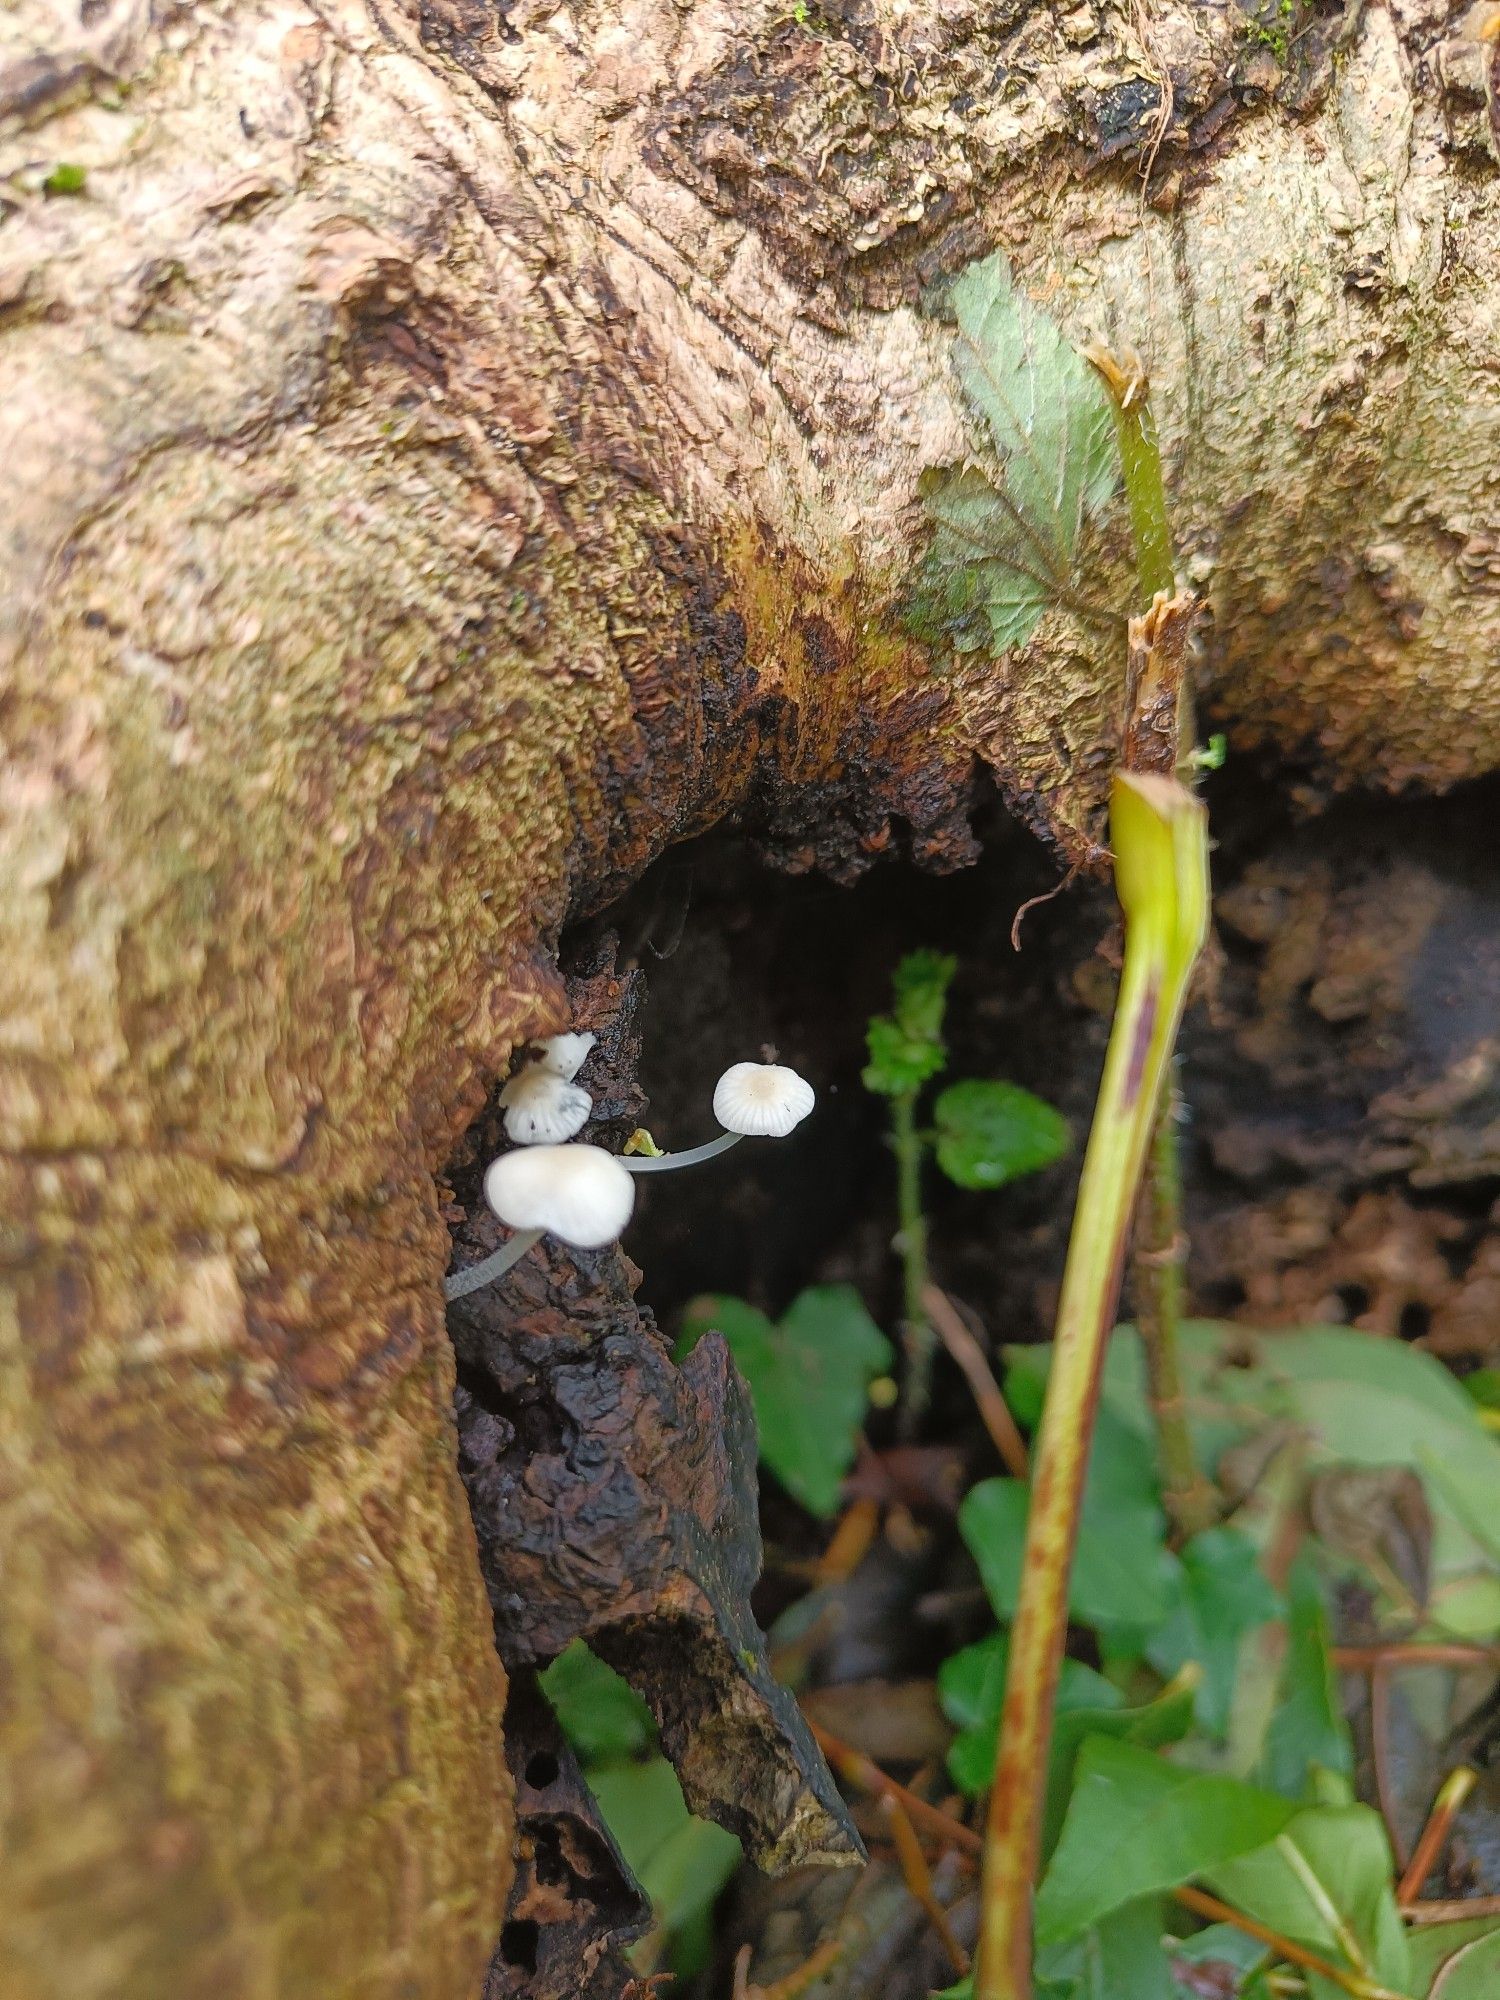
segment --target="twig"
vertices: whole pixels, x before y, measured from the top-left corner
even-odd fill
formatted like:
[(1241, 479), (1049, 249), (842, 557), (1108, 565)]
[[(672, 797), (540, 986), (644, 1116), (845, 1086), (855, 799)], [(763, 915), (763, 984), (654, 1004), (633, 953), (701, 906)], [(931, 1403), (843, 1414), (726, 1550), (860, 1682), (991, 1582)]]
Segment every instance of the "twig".
[(1191, 1887), (1181, 1886), (1170, 1891), (1175, 1900), (1194, 1913), (1213, 1921), (1226, 1923), (1255, 1938), (1288, 1962), (1318, 1973), (1334, 1982), (1357, 2000), (1402, 2000), (1400, 1996), (1370, 1980), (1361, 1973), (1342, 1967), (1264, 1925), (1216, 1897)]
[(929, 1284), (922, 1293), (922, 1301), (929, 1319), (945, 1347), (966, 1378), (987, 1431), (1001, 1459), (1012, 1476), (1024, 1482), (1029, 1478), (1029, 1460), (1025, 1442), (982, 1350), (949, 1297), (935, 1285)]
[(981, 1836), (960, 1821), (934, 1807), (887, 1775), (874, 1761), (803, 1714), (812, 1735), (837, 1772), (849, 1783), (882, 1797), (894, 1797), (912, 1824), (942, 1845), (977, 1857), (982, 1848)]
[(1412, 1901), (1401, 1912), (1407, 1922), (1416, 1926), (1423, 1926), (1481, 1918), (1500, 1917), (1500, 1894), (1472, 1898), (1423, 1901)]
[(940, 1940), (957, 1976), (962, 1979), (969, 1972), (969, 1957), (954, 1935), (947, 1914), (935, 1893), (930, 1871), (911, 1820), (897, 1797), (888, 1790), (881, 1799), (881, 1809), (889, 1822), (900, 1868), (908, 1889), (923, 1910)]
[(1336, 1645), (1330, 1649), (1334, 1666), (1347, 1670), (1370, 1670), (1385, 1664), (1392, 1666), (1500, 1664), (1500, 1646), (1458, 1642), (1392, 1642), (1366, 1645)]
[(1207, 923), (1207, 832), (1203, 807), (1174, 779), (1121, 773), (1113, 782), (1111, 820), (1117, 891), (1125, 916), (1125, 948), (1120, 989), (1076, 1205), (1060, 1296), (1049, 1381), (1035, 1456), (1018, 1607), (1014, 1624), (984, 1857), (975, 2000), (1029, 2000), (1031, 1989), (1031, 1898), (1038, 1858), (1049, 1740), (1067, 1621), (1068, 1586), (1104, 1356), (1115, 1315), (1127, 1242), (1167, 1067)]
[(841, 1583), (852, 1574), (868, 1551), (878, 1530), (880, 1514), (878, 1502), (868, 1499), (854, 1501), (841, 1517), (827, 1547), (812, 1568), (816, 1583), (826, 1585)]
[(747, 2000), (796, 2000), (842, 1957), (848, 1948), (848, 1939), (836, 1932), (821, 1943), (802, 1964), (766, 1987), (748, 1987)]
[(1478, 1773), (1466, 1766), (1460, 1766), (1451, 1773), (1439, 1790), (1431, 1811), (1396, 1887), (1397, 1906), (1405, 1908), (1418, 1900), (1423, 1885), (1446, 1841), (1455, 1817), (1478, 1780)]

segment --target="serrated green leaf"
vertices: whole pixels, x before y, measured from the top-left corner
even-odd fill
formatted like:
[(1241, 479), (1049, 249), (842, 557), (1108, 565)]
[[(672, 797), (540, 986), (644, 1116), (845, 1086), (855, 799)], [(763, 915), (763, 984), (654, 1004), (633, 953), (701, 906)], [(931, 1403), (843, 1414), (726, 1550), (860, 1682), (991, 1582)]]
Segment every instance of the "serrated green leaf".
[(950, 290), (955, 323), (954, 364), (964, 394), (997, 461), (992, 479), (973, 463), (927, 477), (923, 494), (935, 535), (919, 577), (914, 618), (920, 630), (947, 634), (962, 651), (987, 643), (996, 653), (1025, 642), (1045, 609), (1071, 588), (1084, 518), (1106, 501), (1119, 477), (1115, 429), (1107, 397), (1094, 371), (1045, 313), (1014, 286), (1006, 261), (997, 254), (967, 268)]
[(1219, 1527), (1196, 1535), (1181, 1549), (1182, 1587), (1176, 1608), (1146, 1646), (1146, 1657), (1160, 1672), (1170, 1676), (1191, 1660), (1202, 1668), (1196, 1707), (1199, 1724), (1219, 1741), (1226, 1733), (1241, 1644), (1247, 1634), (1280, 1614), (1281, 1600), (1261, 1573), (1256, 1550), (1248, 1538), (1233, 1528)]
[(878, 1095), (897, 1096), (916, 1090), (945, 1067), (946, 1051), (942, 1035), (948, 988), (958, 966), (955, 956), (922, 949), (904, 955), (892, 974), (894, 1008), (891, 1015), (874, 1017), (867, 1026), (867, 1046), (870, 1060), (861, 1077), (866, 1087)]
[(711, 1326), (720, 1330), (749, 1385), (756, 1415), (761, 1458), (789, 1492), (813, 1513), (827, 1517), (837, 1510), (842, 1479), (852, 1462), (867, 1407), (869, 1382), (890, 1367), (893, 1351), (851, 1285), (829, 1285), (803, 1291), (777, 1324), (742, 1300), (714, 1296), (694, 1301), (687, 1311), (680, 1354)]
[(945, 1087), (933, 1105), (938, 1163), (947, 1176), (962, 1188), (990, 1191), (1051, 1164), (1066, 1151), (1071, 1140), (1068, 1124), (1050, 1104), (1021, 1087), (1002, 1080), (968, 1079)]
[[(1306, 1807), (1266, 1845), (1222, 1862), (1205, 1862), (1199, 1871), (1215, 1893), (1274, 1930), (1353, 1971), (1362, 1972), (1398, 1991), (1408, 1991), (1410, 1959), (1405, 1932), (1393, 1898), (1391, 1850), (1379, 1815), (1364, 1805)], [(1309, 1976), (1309, 1993), (1335, 2000), (1340, 1990), (1322, 1975)]]
[(1227, 1777), (1181, 1769), (1146, 1750), (1095, 1736), (1080, 1747), (1073, 1792), (1059, 1843), (1036, 1897), (1036, 1936), (1039, 1944), (1054, 1942), (1078, 1933), (1136, 1897), (1169, 1889), (1236, 1857), (1264, 1847), (1298, 1812), (1290, 1802)]
[[(1180, 1585), (1180, 1566), (1165, 1545), (1166, 1519), (1160, 1505), (1149, 1444), (1106, 1411), (1101, 1411), (1090, 1456), (1077, 1549), (1070, 1577), (1069, 1602), (1071, 1613), (1085, 1623), (1106, 1627), (1154, 1628), (1172, 1612)], [(1016, 1480), (996, 1479), (977, 1483), (960, 1506), (959, 1529), (978, 1565), (992, 1605), (1002, 1621), (1013, 1615), (1018, 1599), (1029, 1496), (1025, 1486)]]
[(654, 1723), (645, 1704), (624, 1679), (602, 1661), (580, 1639), (568, 1647), (539, 1677), (541, 1686), (576, 1754), (587, 1763), (634, 1757), (655, 1741)]

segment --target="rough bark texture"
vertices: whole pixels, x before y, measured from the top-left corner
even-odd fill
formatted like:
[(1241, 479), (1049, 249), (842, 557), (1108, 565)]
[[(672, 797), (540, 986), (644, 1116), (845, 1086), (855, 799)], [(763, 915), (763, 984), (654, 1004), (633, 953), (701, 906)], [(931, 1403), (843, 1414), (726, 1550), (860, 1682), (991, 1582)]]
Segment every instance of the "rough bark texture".
[(964, 418), (923, 284), (998, 241), (1073, 331), (1098, 323), (1152, 358), (1193, 579), (1213, 606), (1205, 679), (1238, 738), (1299, 750), (1325, 775), (1442, 785), (1500, 763), (1500, 523), (1496, 522), (1495, 42), (1485, 6), (1302, 6), (1290, 41), (1224, 9), (823, 0), (800, 22), (779, 2), (271, 0), (214, 7), (24, 1), (4, 19), (0, 354), (7, 505), (0, 696), (0, 1534), (7, 1612), (0, 1638), (0, 1961), (16, 2000), (388, 2000), (475, 1992), (498, 1931), (510, 1861), (500, 1675), (455, 1458), (438, 1280), (447, 1250), (431, 1178), (518, 1036), (561, 1024), (550, 950), (567, 909), (604, 898), (665, 843), (744, 805), (786, 862), (853, 873), (905, 826), (919, 859), (962, 862), (969, 758), (987, 756), (1024, 812), (1082, 853), (1115, 729), (1120, 671), (1048, 625), (1005, 666), (936, 678), (896, 618), (919, 527), (918, 473), (964, 452)]

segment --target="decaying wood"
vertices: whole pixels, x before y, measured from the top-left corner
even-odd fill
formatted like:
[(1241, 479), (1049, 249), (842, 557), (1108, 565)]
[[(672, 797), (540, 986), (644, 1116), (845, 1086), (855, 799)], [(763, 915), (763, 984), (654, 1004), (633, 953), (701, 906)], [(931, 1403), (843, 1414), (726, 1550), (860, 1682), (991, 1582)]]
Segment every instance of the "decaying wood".
[(438, 1282), (448, 1249), (432, 1179), (519, 1037), (563, 1023), (552, 950), (566, 912), (606, 899), (667, 843), (741, 809), (784, 863), (848, 876), (897, 841), (940, 867), (972, 852), (963, 811), (975, 751), (1069, 854), (1084, 852), (1120, 715), (1120, 666), (1043, 627), (1017, 659), (940, 678), (899, 626), (925, 468), (963, 454), (963, 412), (923, 286), (997, 242), (1070, 330), (1127, 338), (1150, 356), (1190, 581), (1208, 600), (1206, 680), (1234, 738), (1298, 750), (1327, 778), (1443, 785), (1500, 763), (1500, 534), (1493, 501), (1500, 287), (1492, 11), (1421, 0), (1314, 6), (1281, 54), (1229, 9), (823, 0), (802, 23), (778, 0), (488, 6), (476, 0), (262, 0), (223, 9), (22, 1), (3, 20), (0, 342), (6, 517), (0, 624), (0, 1533), (7, 1614), (0, 1635), (0, 1959), (20, 2000), (444, 1999), (476, 1990), (499, 1930), (511, 1849), (498, 1667), (456, 1459)]

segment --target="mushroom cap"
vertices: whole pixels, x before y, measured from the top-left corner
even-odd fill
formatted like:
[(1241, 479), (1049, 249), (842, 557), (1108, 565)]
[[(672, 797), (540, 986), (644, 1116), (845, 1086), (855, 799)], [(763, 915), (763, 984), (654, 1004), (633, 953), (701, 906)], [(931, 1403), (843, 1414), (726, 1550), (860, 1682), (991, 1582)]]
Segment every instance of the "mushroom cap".
[(724, 1129), (740, 1135), (784, 1137), (814, 1109), (815, 1094), (811, 1085), (796, 1071), (784, 1065), (748, 1062), (733, 1065), (720, 1077), (713, 1096), (713, 1113)]
[(532, 1146), (499, 1156), (487, 1169), (484, 1182), (485, 1197), (499, 1218), (515, 1229), (541, 1229), (578, 1248), (597, 1248), (619, 1237), (633, 1210), (636, 1183), (614, 1155), (588, 1144)]
[(592, 1032), (570, 1032), (551, 1037), (533, 1044), (539, 1050), (538, 1067), (569, 1083), (574, 1079), (597, 1039)]
[(525, 1067), (507, 1082), (499, 1097), (507, 1136), (522, 1145), (553, 1144), (573, 1138), (586, 1124), (593, 1105), (589, 1092), (536, 1063)]

